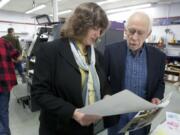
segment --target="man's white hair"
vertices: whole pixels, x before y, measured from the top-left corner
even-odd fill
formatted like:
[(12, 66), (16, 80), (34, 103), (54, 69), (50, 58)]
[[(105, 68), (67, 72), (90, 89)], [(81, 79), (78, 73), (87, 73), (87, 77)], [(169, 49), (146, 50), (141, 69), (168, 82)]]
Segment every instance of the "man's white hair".
[(140, 12), (136, 12), (131, 15), (127, 20), (125, 24), (125, 28), (127, 28), (129, 24), (130, 21), (135, 17), (139, 17), (140, 18), (148, 24), (148, 33), (151, 32), (152, 28), (152, 20), (146, 13), (142, 12), (138, 11)]

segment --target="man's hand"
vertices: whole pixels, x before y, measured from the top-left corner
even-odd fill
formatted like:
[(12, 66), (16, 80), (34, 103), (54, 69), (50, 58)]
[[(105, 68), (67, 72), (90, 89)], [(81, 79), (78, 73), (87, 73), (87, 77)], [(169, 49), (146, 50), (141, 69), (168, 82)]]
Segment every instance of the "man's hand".
[(77, 108), (74, 112), (73, 117), (73, 119), (77, 121), (81, 126), (88, 126), (92, 124), (101, 119), (103, 118), (101, 116), (93, 115), (87, 115), (78, 111), (78, 110)]
[(151, 101), (151, 103), (156, 104), (156, 105), (160, 104), (161, 100), (158, 98), (153, 98)]
[(112, 96), (110, 95), (106, 95), (102, 98), (104, 99)]

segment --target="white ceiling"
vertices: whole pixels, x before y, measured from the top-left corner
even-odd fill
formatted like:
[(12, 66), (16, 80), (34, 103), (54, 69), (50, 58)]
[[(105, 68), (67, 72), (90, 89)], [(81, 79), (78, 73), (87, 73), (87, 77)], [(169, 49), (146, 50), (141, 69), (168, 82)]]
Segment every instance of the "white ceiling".
[[(52, 4), (52, 0), (11, 0), (9, 3), (4, 6), (1, 10), (2, 10), (25, 13), (25, 12), (33, 7), (33, 1), (35, 1), (35, 5), (45, 4), (46, 6), (46, 8), (40, 10), (35, 12), (37, 14), (52, 14), (52, 9), (53, 11)], [(180, 2), (180, 0), (120, 0), (114, 3), (101, 5), (105, 10), (107, 10), (111, 9), (124, 7), (136, 5), (148, 3), (166, 4), (168, 4)], [(58, 7), (59, 11), (61, 11), (71, 9), (73, 10), (75, 7), (81, 3), (86, 2), (99, 2), (104, 0), (60, 0), (62, 1), (58, 2)], [(68, 15), (63, 15), (60, 17), (64, 17)]]

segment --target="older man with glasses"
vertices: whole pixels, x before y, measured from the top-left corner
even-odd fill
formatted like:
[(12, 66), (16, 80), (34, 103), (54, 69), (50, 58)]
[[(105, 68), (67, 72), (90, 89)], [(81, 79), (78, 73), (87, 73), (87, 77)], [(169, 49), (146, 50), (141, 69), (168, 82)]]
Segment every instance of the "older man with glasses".
[[(146, 38), (151, 34), (151, 21), (148, 15), (142, 12), (136, 12), (130, 16), (125, 27), (126, 40), (119, 43), (116, 43), (112, 45), (107, 46), (105, 50), (105, 61), (106, 73), (114, 93), (116, 93), (124, 89), (128, 89), (136, 94), (141, 97), (155, 104), (159, 104), (161, 99), (163, 98), (165, 86), (163, 76), (164, 76), (165, 60), (165, 54), (156, 48), (149, 46), (145, 43)], [(134, 117), (136, 113), (130, 113), (121, 115), (118, 124), (108, 130), (108, 135), (119, 135), (118, 132)], [(150, 126), (146, 127), (129, 133), (131, 135), (147, 135), (149, 132)], [(127, 102), (131, 102), (131, 99), (128, 99)], [(119, 134), (122, 135), (124, 134)]]

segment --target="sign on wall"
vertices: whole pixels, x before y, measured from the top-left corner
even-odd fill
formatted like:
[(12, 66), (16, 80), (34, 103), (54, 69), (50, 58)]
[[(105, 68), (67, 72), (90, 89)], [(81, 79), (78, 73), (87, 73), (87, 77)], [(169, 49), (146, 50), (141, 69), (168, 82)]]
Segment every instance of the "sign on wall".
[(154, 18), (153, 21), (153, 26), (160, 26), (173, 25), (179, 25), (180, 23), (180, 16), (176, 16), (176, 17), (160, 18)]

